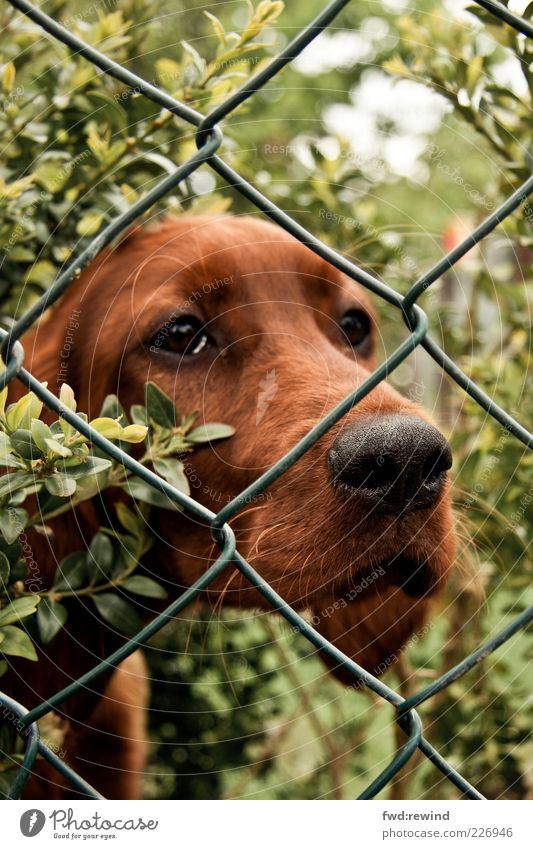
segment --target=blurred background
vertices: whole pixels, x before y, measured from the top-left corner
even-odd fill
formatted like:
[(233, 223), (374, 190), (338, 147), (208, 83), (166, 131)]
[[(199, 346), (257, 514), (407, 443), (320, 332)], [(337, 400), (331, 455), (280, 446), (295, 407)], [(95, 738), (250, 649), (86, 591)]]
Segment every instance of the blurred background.
[[(221, 156), (304, 226), (401, 292), (513, 192), (531, 171), (531, 50), (524, 38), (473, 4), (427, 0), (357, 0), (305, 52), (226, 121)], [(354, 798), (387, 763), (399, 743), (389, 705), (362, 690), (347, 689), (330, 678), (312, 647), (273, 615), (229, 611), (221, 615), (192, 609), (155, 638), (148, 652), (152, 681), (152, 753), (145, 793), (149, 798)], [(51, 284), (58, 270), (106, 223), (196, 149), (191, 128), (72, 54), (4, 4), (0, 12), (0, 209), (0, 312), (5, 327)], [(425, 406), (443, 426), (454, 447), (455, 496), (461, 539), (458, 569), (429, 627), (413, 639), (384, 679), (405, 694), (423, 687), (531, 604), (532, 459), (527, 450), (451, 383), (420, 350), (393, 375), (396, 386)], [(89, 43), (205, 113), (248, 78), (323, 8), (324, 0), (254, 3), (145, 0), (47, 0), (42, 7)], [(533, 201), (524, 201), (519, 210), (428, 291), (420, 303), (428, 311), (432, 336), (494, 400), (527, 424), (533, 410), (530, 363), (533, 235)], [(428, 740), (488, 798), (533, 798), (533, 671), (530, 639), (522, 632), (479, 667), (421, 707)], [(163, 203), (175, 213), (260, 213), (205, 168), (195, 174)], [(458, 792), (427, 762), (414, 757), (386, 791), (393, 798), (454, 798)], [(376, 302), (382, 318), (382, 357), (406, 337), (395, 310)], [(529, 16), (532, 7), (517, 3), (512, 8)]]

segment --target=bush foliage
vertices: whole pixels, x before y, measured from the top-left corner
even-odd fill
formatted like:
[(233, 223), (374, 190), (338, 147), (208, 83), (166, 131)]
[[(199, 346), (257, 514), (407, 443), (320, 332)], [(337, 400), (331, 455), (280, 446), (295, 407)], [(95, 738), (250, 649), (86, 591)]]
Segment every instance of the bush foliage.
[[(365, 3), (350, 5), (323, 40), (313, 70), (296, 62), (226, 122), (223, 156), (312, 231), (403, 291), (466, 228), (470, 228), (521, 184), (530, 169), (531, 46), (478, 6), (452, 15), (428, 0), (400, 14)], [(387, 761), (397, 745), (388, 706), (367, 693), (347, 691), (328, 677), (310, 646), (269, 615), (245, 616), (227, 612), (214, 621), (205, 612), (179, 620), (154, 640), (149, 655), (154, 681), (152, 724), (154, 747), (146, 794), (166, 798), (352, 798)], [(95, 233), (195, 150), (192, 128), (93, 68), (4, 6), (0, 39), (3, 97), (0, 107), (0, 139), (5, 158), (0, 170), (0, 309), (5, 327), (25, 310)], [(531, 574), (531, 460), (523, 446), (431, 368), (417, 361), (400, 372), (396, 379), (447, 424), (455, 452), (456, 499), (461, 530), (458, 570), (428, 629), (386, 676), (406, 694), (428, 683), (525, 608)], [(36, 613), (41, 640), (48, 641), (66, 618), (61, 602), (67, 577), (73, 593), (90, 587), (101, 616), (119, 617), (117, 588), (155, 594), (157, 586), (135, 584), (134, 566), (146, 541), (136, 513), (121, 507), (122, 536), (102, 528), (86, 551), (61, 564), (54, 590), (40, 600), (19, 590), (23, 574), (18, 539), (22, 529), (90, 494), (95, 482), (123, 475), (63, 424), (43, 425), (37, 399), (27, 396), (1, 415), (2, 462), (14, 487), (4, 488), (0, 517), (0, 573), (4, 589), (0, 612), (0, 652), (29, 655), (34, 650), (17, 622)], [(144, 0), (123, 0), (86, 13), (82, 5), (53, 0), (46, 8), (84, 39), (204, 113), (229, 94), (323, 4), (319, 1), (283, 10), (283, 3), (264, 0), (256, 6), (217, 4), (218, 18), (191, 2), (178, 23), (188, 39), (174, 44), (165, 21), (171, 10)], [(434, 335), (462, 367), (500, 404), (526, 422), (533, 409), (529, 367), (532, 233), (532, 205), (527, 199), (486, 244), (424, 295)], [(522, 634), (421, 709), (430, 741), (488, 797), (529, 798), (533, 792), (530, 642)], [(433, 92), (442, 117), (413, 139), (419, 153), (415, 170), (406, 175), (394, 166), (386, 145), (412, 139), (400, 115), (375, 112), (377, 150), (371, 154), (354, 151), (353, 135), (331, 126), (331, 106), (351, 108), (368, 84), (369, 64), (383, 90)], [(175, 212), (251, 212), (245, 202), (202, 168), (161, 204)], [(427, 762), (409, 767), (390, 787), (392, 797), (449, 798), (457, 793)], [(111, 438), (136, 440), (147, 423), (140, 409), (118, 423), (115, 398), (100, 425)], [(344, 27), (361, 35), (367, 52), (360, 61), (335, 61), (336, 41)], [(192, 420), (161, 439), (167, 458), (190, 444)], [(403, 337), (395, 316), (378, 303), (389, 346)], [(38, 520), (24, 511), (26, 494), (38, 491), (47, 501)], [(165, 424), (151, 419), (148, 445)], [(164, 470), (148, 448), (145, 459), (166, 477)], [(147, 491), (138, 486), (130, 494), (151, 504)], [(176, 464), (171, 482), (187, 485)], [(130, 607), (123, 630), (134, 626)]]

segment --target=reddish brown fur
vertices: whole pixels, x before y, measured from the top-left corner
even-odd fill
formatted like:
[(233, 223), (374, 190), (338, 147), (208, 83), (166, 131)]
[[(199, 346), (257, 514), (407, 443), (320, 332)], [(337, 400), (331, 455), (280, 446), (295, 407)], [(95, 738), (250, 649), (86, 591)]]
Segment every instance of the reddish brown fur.
[[(27, 367), (56, 392), (63, 343), (73, 309), (81, 311), (65, 379), (74, 388), (80, 409), (96, 416), (107, 393), (117, 392), (125, 408), (142, 401), (145, 380), (153, 380), (174, 398), (180, 414), (199, 409), (202, 421), (222, 421), (236, 426), (236, 436), (197, 451), (189, 458), (193, 497), (215, 511), (266, 470), (335, 405), (367, 377), (376, 364), (372, 350), (356, 357), (342, 340), (336, 323), (346, 310), (357, 305), (372, 313), (366, 292), (277, 227), (250, 218), (194, 219), (166, 219), (160, 227), (135, 230), (117, 249), (105, 251), (69, 290), (50, 316), (24, 340)], [(317, 629), (363, 666), (372, 670), (398, 650), (427, 614), (428, 599), (414, 600), (397, 588), (380, 583), (346, 602), (347, 594), (374, 566), (401, 551), (430, 562), (435, 592), (444, 584), (454, 558), (454, 538), (448, 484), (434, 508), (416, 511), (396, 521), (375, 511), (371, 516), (332, 485), (326, 455), (335, 435), (364, 416), (403, 412), (428, 419), (421, 409), (383, 382), (269, 489), (270, 497), (247, 506), (233, 523), (240, 551), (286, 600), (299, 610), (311, 609)], [(112, 649), (120, 638), (96, 621), (93, 608), (78, 601), (78, 610), (50, 653), (39, 664), (19, 663), (11, 677), (12, 692), (29, 707), (51, 694)], [(172, 596), (193, 582), (217, 556), (207, 526), (180, 514), (154, 510), (153, 521), (158, 539), (144, 566), (169, 582)], [(173, 312), (190, 299), (184, 311), (203, 317), (219, 345), (180, 365), (178, 357), (149, 350), (150, 341)], [(49, 582), (58, 558), (87, 542), (102, 519), (102, 506), (83, 505), (73, 517), (56, 522), (54, 541), (34, 540), (36, 558)], [(236, 570), (228, 569), (205, 595), (211, 604), (266, 605)], [(64, 707), (67, 715), (88, 725), (105, 682), (101, 682)], [(260, 418), (257, 403), (261, 382), (273, 368), (278, 389)], [(141, 786), (126, 772), (113, 773), (116, 796), (135, 796)], [(228, 284), (210, 287), (215, 279), (231, 278)], [(323, 613), (337, 601), (333, 615)], [(76, 764), (90, 779), (91, 770)], [(110, 509), (115, 495), (105, 496)]]

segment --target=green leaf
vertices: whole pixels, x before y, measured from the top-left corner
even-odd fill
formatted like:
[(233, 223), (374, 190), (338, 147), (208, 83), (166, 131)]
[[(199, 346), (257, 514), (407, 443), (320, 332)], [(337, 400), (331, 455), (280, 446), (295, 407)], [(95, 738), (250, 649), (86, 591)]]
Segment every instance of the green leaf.
[(153, 463), (155, 471), (176, 488), (180, 491), (188, 495), (190, 492), (189, 482), (185, 474), (183, 464), (181, 461), (170, 459), (155, 459)]
[(9, 456), (0, 457), (0, 467), (4, 468), (15, 469), (26, 469), (26, 467), (22, 460), (19, 459), (13, 454)]
[(1, 436), (5, 436), (5, 434), (1, 434), (0, 439), (0, 467), (11, 469), (21, 469), (27, 472), (27, 464), (15, 453), (10, 450), (11, 444), (8, 436), (5, 441), (1, 439)]
[(187, 432), (191, 430), (199, 415), (199, 411), (194, 411), (185, 416), (182, 416), (181, 421), (181, 426), (180, 424), (181, 429)]
[(18, 429), (10, 436), (10, 441), (13, 449), (18, 455), (27, 460), (32, 460), (41, 459), (44, 455), (38, 445), (33, 438), (31, 430), (27, 429)]
[(45, 441), (48, 450), (48, 454), (52, 457), (57, 456), (63, 458), (67, 458), (72, 456), (72, 451), (66, 447), (58, 440), (54, 438), (46, 438)]
[(181, 41), (181, 45), (185, 51), (191, 59), (194, 66), (198, 72), (201, 77), (205, 70), (206, 63), (202, 56), (198, 52), (191, 44), (185, 41)]
[(74, 466), (68, 466), (65, 464), (61, 464), (61, 470), (70, 477), (77, 480), (96, 475), (108, 470), (112, 467), (112, 462), (107, 459), (92, 456), (88, 455), (85, 460), (78, 465)]
[(125, 570), (129, 570), (134, 566), (138, 565), (137, 550), (138, 537), (134, 537), (128, 534), (121, 534), (120, 539), (119, 562), (117, 565), (117, 569), (116, 574), (121, 575)]
[(146, 411), (145, 408), (141, 405), (132, 405), (130, 409), (130, 417), (133, 423), (147, 426), (148, 422)]
[(170, 500), (168, 496), (164, 493), (138, 478), (130, 478), (123, 485), (124, 491), (132, 498), (160, 508), (172, 510), (179, 510), (182, 508)]
[(2, 74), (2, 86), (5, 92), (9, 93), (13, 90), (15, 82), (16, 76), (16, 71), (15, 66), (12, 61), (8, 61), (5, 65)]
[(146, 437), (148, 432), (148, 428), (142, 425), (132, 424), (127, 426), (122, 430), (121, 439), (131, 443), (141, 443)]
[[(25, 282), (37, 284), (38, 288), (47, 287), (54, 281), (56, 274), (56, 267), (50, 260), (42, 260), (34, 263), (26, 275)], [(35, 418), (39, 418), (39, 413), (31, 413)]]
[(54, 194), (61, 191), (68, 180), (69, 174), (69, 170), (65, 166), (65, 162), (59, 159), (49, 159), (39, 163), (33, 174), (35, 182), (52, 194)]
[(22, 550), (19, 542), (14, 543), (9, 545), (6, 545), (0, 541), (0, 548), (7, 557), (11, 567), (13, 569), (15, 565), (19, 562)]
[(37, 610), (37, 621), (41, 642), (46, 645), (51, 642), (59, 631), (65, 624), (67, 617), (67, 609), (60, 603), (44, 596)]
[(123, 527), (135, 537), (137, 538), (143, 530), (144, 524), (144, 518), (137, 512), (133, 511), (122, 502), (115, 503), (115, 510), (118, 518)]
[(110, 394), (105, 397), (99, 415), (100, 417), (109, 418), (116, 420), (119, 420), (119, 423), (125, 423), (126, 419), (125, 412), (116, 395), (114, 394)]
[(87, 93), (90, 98), (104, 103), (97, 103), (99, 109), (105, 109), (113, 123), (116, 122), (121, 129), (125, 129), (127, 124), (126, 113), (114, 97), (108, 92), (103, 89), (90, 89)]
[(11, 566), (8, 558), (4, 552), (0, 552), (0, 595), (6, 591), (9, 584), (11, 568)]
[(33, 614), (36, 610), (38, 605), (41, 600), (40, 596), (32, 594), (33, 595), (20, 597), (13, 600), (0, 610), (0, 627), (14, 623)]
[(12, 564), (11, 569), (10, 580), (13, 584), (17, 581), (23, 581), (27, 578), (28, 570), (26, 564), (24, 560), (19, 560), (16, 564)]
[(108, 474), (106, 470), (104, 472), (91, 475), (88, 477), (82, 477), (77, 481), (76, 498), (77, 501), (84, 501), (91, 498), (100, 493), (105, 489), (108, 483)]
[[(87, 443), (83, 443), (74, 445), (71, 450), (73, 455), (69, 458), (65, 458), (61, 464), (62, 470), (64, 471), (68, 469), (76, 469), (82, 465), (88, 457), (90, 452)], [(59, 468), (59, 463), (56, 463), (56, 468)]]
[(147, 428), (140, 425), (129, 425), (123, 428), (119, 422), (114, 419), (107, 417), (100, 417), (91, 421), (90, 424), (99, 434), (110, 440), (123, 440), (132, 443), (137, 443), (141, 442), (145, 439), (147, 432)]
[(99, 417), (90, 421), (90, 426), (94, 428), (101, 436), (111, 440), (119, 439), (123, 430), (119, 422), (112, 418), (108, 417)]
[(0, 392), (0, 417), (3, 418), (5, 411), (5, 407), (8, 395), (9, 387), (5, 386)]
[(45, 478), (44, 483), (47, 490), (50, 494), (60, 497), (70, 497), (76, 492), (76, 482), (72, 477), (56, 472), (53, 476)]
[(136, 611), (132, 605), (114, 592), (95, 594), (93, 600), (100, 616), (117, 630), (129, 636), (136, 634), (141, 629), (141, 621)]
[(147, 382), (145, 388), (145, 405), (149, 419), (163, 427), (168, 428), (174, 428), (176, 425), (176, 411), (173, 401), (161, 390), (152, 382)]
[(57, 592), (78, 590), (88, 582), (86, 558), (86, 552), (79, 551), (67, 555), (60, 563), (55, 576), (53, 586), (53, 590)]
[(76, 400), (74, 397), (74, 390), (66, 383), (62, 383), (59, 392), (59, 399), (64, 407), (74, 413), (76, 412)]
[(5, 655), (12, 655), (36, 661), (38, 657), (29, 635), (19, 628), (12, 625), (2, 627), (3, 639), (0, 648), (0, 652)]
[[(73, 390), (68, 384), (65, 383), (61, 385), (59, 396), (60, 403), (65, 409), (75, 413), (77, 408)], [(64, 419), (60, 418), (59, 420), (60, 426), (65, 436), (66, 440), (75, 434), (75, 428)]]
[(134, 594), (152, 598), (158, 598), (163, 599), (167, 597), (167, 592), (160, 584), (148, 577), (140, 575), (133, 575), (121, 582), (121, 587)]
[(28, 488), (32, 486), (34, 482), (34, 477), (31, 473), (25, 472), (14, 472), (0, 476), (0, 499), (8, 495), (11, 499), (15, 493), (22, 489)]
[(25, 263), (34, 261), (35, 254), (30, 250), (20, 245), (16, 245), (10, 252), (10, 259), (19, 262), (23, 262)]
[(6, 422), (7, 428), (10, 433), (20, 428), (30, 429), (31, 425), (31, 419), (34, 418), (38, 419), (42, 411), (43, 404), (31, 391), (9, 407), (6, 414)]
[(112, 543), (109, 537), (105, 533), (98, 532), (93, 538), (90, 545), (87, 558), (87, 566), (91, 580), (92, 585), (100, 583), (110, 575), (113, 569), (114, 561), (114, 552)]
[(4, 538), (8, 544), (12, 544), (23, 533), (28, 517), (27, 511), (20, 508), (11, 507), (8, 509), (0, 511), (0, 530)]
[(43, 422), (39, 419), (32, 419), (30, 429), (33, 440), (41, 451), (46, 454), (48, 453), (49, 447), (47, 440), (53, 440), (53, 434), (50, 428)]
[(226, 36), (224, 27), (222, 23), (216, 16), (209, 12), (204, 10), (204, 14), (210, 21), (219, 41), (222, 46), (225, 46), (226, 42)]
[(104, 219), (104, 215), (102, 213), (94, 212), (87, 212), (78, 222), (76, 226), (76, 231), (78, 235), (84, 237), (93, 235), (98, 232)]
[(11, 452), (11, 441), (8, 435), (4, 431), (0, 431), (0, 456), (2, 457), (9, 456)]
[(187, 433), (186, 439), (194, 443), (203, 443), (230, 437), (235, 433), (235, 429), (231, 426), (219, 423), (210, 423), (208, 424), (201, 425)]

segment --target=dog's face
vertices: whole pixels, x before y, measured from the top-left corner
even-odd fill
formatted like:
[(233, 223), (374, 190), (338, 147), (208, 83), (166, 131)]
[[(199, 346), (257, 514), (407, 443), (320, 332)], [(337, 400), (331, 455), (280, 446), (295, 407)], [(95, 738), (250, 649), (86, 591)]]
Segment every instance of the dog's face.
[[(185, 463), (193, 497), (216, 512), (281, 457), (341, 400), (365, 380), (375, 366), (376, 323), (366, 291), (279, 229), (251, 218), (193, 219), (166, 220), (158, 229), (137, 231), (115, 250), (99, 257), (66, 294), (52, 320), (35, 331), (33, 349), (27, 349), (28, 366), (54, 389), (61, 367), (63, 343), (73, 309), (79, 324), (70, 345), (65, 380), (75, 388), (80, 408), (96, 415), (105, 395), (115, 391), (125, 407), (143, 400), (143, 384), (151, 379), (173, 398), (181, 415), (198, 409), (201, 421), (230, 423), (237, 431), (232, 438), (197, 449)], [(428, 597), (443, 585), (453, 560), (454, 544), (447, 470), (451, 464), (448, 445), (420, 408), (383, 382), (326, 434), (263, 495), (248, 503), (232, 522), (240, 551), (288, 602), (301, 609), (310, 606), (325, 633), (340, 638), (357, 624), (359, 635), (375, 644), (379, 628), (399, 630), (392, 643), (401, 643), (425, 609)], [(196, 521), (171, 511), (158, 511), (152, 518), (159, 538), (150, 565), (181, 586), (191, 584), (217, 555), (207, 528)], [(220, 579), (209, 595), (230, 604), (258, 604), (259, 598), (231, 568)], [(324, 611), (337, 603), (357, 620), (335, 629)], [(351, 653), (375, 662), (383, 650), (364, 655)], [(373, 616), (373, 627), (362, 624)]]

